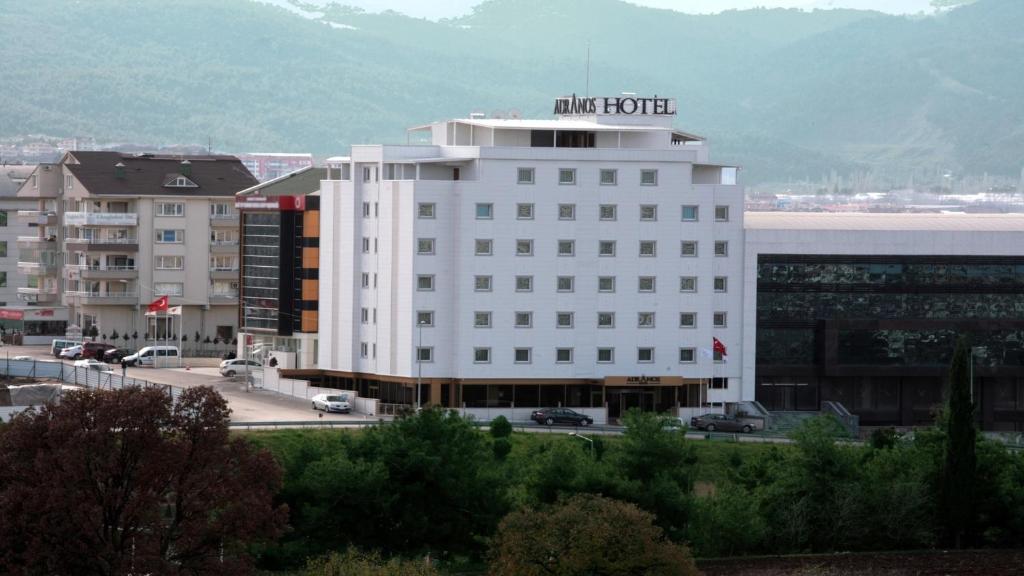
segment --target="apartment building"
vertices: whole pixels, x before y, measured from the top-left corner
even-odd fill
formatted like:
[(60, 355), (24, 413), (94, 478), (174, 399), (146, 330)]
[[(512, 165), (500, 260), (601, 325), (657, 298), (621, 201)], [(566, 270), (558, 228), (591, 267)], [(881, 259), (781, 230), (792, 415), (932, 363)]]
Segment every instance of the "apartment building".
[(19, 197), (36, 199), (38, 211), (25, 217), (39, 219), (38, 234), (18, 240), (26, 249), (24, 267), (30, 273), (26, 295), (38, 304), (59, 304), (69, 321), (87, 332), (95, 325), (98, 335), (137, 334), (139, 339), (178, 335), (178, 322), (145, 317), (146, 304), (161, 296), (168, 295), (172, 306), (183, 305), (182, 334), (191, 340), (196, 335), (230, 341), (237, 331), (239, 259), (239, 216), (233, 205), (233, 193), (256, 184), (256, 180), (236, 158), (229, 156), (169, 156), (78, 151), (66, 153), (57, 164), (40, 165), (18, 192)]
[(274, 351), (281, 368), (308, 369), (315, 368), (318, 355), (318, 339), (320, 184), (326, 177), (326, 169), (309, 166), (237, 193), (235, 205), (242, 217), (240, 334), (239, 354), (252, 354), (264, 360), (265, 352)]
[(311, 154), (305, 153), (247, 153), (237, 156), (247, 168), (260, 182), (266, 182), (277, 179), (301, 169), (313, 166), (313, 159)]
[[(355, 145), (348, 156), (329, 159), (329, 175), (321, 190), (319, 376), (325, 384), (348, 388), (388, 402), (413, 404), (418, 381), (422, 403), (496, 410), (557, 405), (580, 408), (612, 420), (631, 407), (684, 414), (740, 400), (742, 355), (743, 191), (735, 167), (713, 164), (704, 138), (674, 129), (675, 99), (624, 97), (556, 99), (554, 120), (489, 119), (479, 115), (411, 128), (410, 139), (423, 139), (420, 145)], [(725, 356), (712, 350), (716, 338), (727, 351)]]

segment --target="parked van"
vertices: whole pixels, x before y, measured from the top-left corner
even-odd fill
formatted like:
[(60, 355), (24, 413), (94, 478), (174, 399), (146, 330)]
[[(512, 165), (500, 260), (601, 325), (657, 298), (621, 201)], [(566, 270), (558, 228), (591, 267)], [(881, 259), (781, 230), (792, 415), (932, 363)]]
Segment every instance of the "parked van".
[(54, 357), (60, 357), (60, 353), (63, 349), (82, 344), (82, 342), (80, 341), (65, 339), (53, 339), (51, 345), (51, 352)]
[(147, 346), (142, 348), (134, 354), (124, 357), (123, 360), (130, 366), (160, 366), (167, 365), (173, 362), (176, 364), (179, 356), (179, 349), (175, 346)]

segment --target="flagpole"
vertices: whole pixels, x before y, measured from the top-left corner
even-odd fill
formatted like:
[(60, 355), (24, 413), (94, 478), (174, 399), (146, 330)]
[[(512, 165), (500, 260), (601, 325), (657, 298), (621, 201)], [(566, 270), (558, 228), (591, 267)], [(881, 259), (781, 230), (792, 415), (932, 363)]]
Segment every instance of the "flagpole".
[(180, 310), (178, 315), (179, 319), (178, 350), (178, 367), (181, 368), (182, 364), (182, 357), (183, 353), (182, 346), (183, 320), (183, 310)]

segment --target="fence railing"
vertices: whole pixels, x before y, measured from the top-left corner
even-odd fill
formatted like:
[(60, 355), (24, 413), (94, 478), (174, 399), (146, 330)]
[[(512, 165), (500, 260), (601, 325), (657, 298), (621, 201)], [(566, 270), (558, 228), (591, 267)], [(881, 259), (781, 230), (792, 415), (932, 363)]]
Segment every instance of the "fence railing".
[(116, 390), (133, 387), (158, 388), (165, 390), (176, 401), (184, 389), (176, 386), (151, 382), (146, 380), (123, 376), (113, 371), (109, 372), (52, 361), (20, 360), (0, 359), (0, 373), (4, 376), (59, 380), (64, 384), (104, 390)]

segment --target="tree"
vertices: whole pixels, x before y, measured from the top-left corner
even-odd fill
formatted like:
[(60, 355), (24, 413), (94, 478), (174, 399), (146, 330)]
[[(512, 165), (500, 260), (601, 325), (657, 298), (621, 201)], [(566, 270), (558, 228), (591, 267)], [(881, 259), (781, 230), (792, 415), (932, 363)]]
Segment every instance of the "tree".
[(284, 526), (288, 508), (272, 503), (281, 481), (279, 468), (268, 452), (256, 450), (244, 439), (229, 437), (227, 402), (209, 386), (186, 389), (175, 404), (161, 388), (131, 388), (115, 391), (83, 391), (66, 394), (61, 403), (17, 414), (0, 439), (0, 572), (7, 574), (39, 574), (44, 573), (113, 575), (143, 574), (251, 573), (250, 544), (275, 538)]
[(505, 416), (499, 415), (491, 421), (489, 428), (491, 436), (495, 438), (506, 438), (510, 436), (512, 432), (512, 426)]
[(962, 335), (957, 344), (950, 369), (947, 399), (944, 415), (946, 434), (939, 490), (939, 511), (943, 532), (943, 540), (946, 545), (960, 548), (972, 532), (974, 516), (974, 488), (976, 484), (977, 467), (975, 418), (968, 364), (973, 361), (967, 338)]
[(668, 541), (661, 529), (654, 525), (654, 516), (631, 504), (593, 495), (576, 495), (562, 502), (539, 510), (525, 509), (511, 513), (502, 520), (491, 545), (489, 571), (490, 576), (541, 576), (555, 574), (563, 576), (691, 576), (699, 573), (687, 549)]
[(116, 329), (111, 333), (110, 338), (111, 340), (115, 341), (120, 338), (120, 335)]
[(326, 557), (309, 562), (307, 576), (439, 576), (437, 569), (424, 560), (404, 560), (396, 558), (385, 560), (379, 552), (365, 553), (351, 547), (344, 553), (333, 553)]
[(134, 337), (132, 336), (131, 336), (126, 332), (125, 331), (122, 335), (122, 340), (123, 338), (126, 347), (127, 347), (129, 340)]
[(137, 331), (133, 331), (131, 338), (132, 338), (133, 343), (133, 347), (135, 347), (137, 339), (138, 339), (138, 335)]

